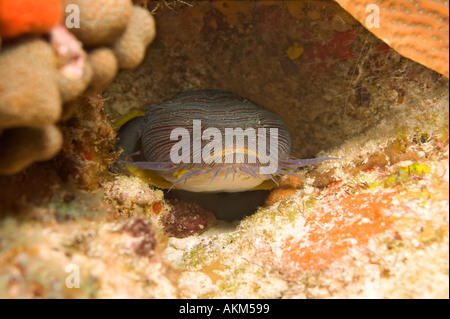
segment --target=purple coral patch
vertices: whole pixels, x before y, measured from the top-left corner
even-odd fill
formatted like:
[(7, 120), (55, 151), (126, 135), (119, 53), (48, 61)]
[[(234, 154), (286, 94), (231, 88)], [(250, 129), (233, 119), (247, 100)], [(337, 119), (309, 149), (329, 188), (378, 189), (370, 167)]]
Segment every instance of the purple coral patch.
[(164, 231), (168, 236), (182, 238), (197, 234), (201, 234), (203, 232), (215, 222), (215, 218), (213, 214), (192, 202), (186, 202), (174, 199), (167, 201), (171, 207), (170, 211), (163, 216), (161, 220), (164, 228)]

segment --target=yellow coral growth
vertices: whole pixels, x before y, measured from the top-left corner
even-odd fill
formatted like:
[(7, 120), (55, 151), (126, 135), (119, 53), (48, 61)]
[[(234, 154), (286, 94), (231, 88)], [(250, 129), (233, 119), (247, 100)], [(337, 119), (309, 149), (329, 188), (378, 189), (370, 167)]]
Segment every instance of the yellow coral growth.
[[(388, 0), (384, 1), (378, 0), (335, 0), (350, 13), (370, 31), (389, 45), (395, 50), (406, 57), (426, 66), (431, 69), (449, 77), (449, 12), (448, 1), (440, 0)], [(374, 24), (377, 13), (379, 17), (379, 25)]]

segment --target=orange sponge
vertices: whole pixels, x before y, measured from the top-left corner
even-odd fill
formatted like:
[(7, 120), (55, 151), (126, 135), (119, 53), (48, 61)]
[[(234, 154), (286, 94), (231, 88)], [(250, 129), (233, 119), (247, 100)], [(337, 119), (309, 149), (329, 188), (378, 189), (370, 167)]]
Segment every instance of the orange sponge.
[(391, 218), (383, 212), (391, 210), (394, 193), (390, 192), (378, 193), (360, 193), (356, 195), (347, 197), (336, 203), (308, 217), (305, 222), (305, 233), (299, 240), (292, 237), (288, 238), (283, 246), (283, 252), (282, 259), (284, 263), (289, 263), (296, 268), (306, 271), (316, 272), (323, 266), (329, 265), (343, 256), (353, 247), (366, 244), (372, 237), (389, 229), (392, 223)]
[(25, 33), (45, 33), (55, 25), (60, 23), (62, 19), (62, 9), (60, 0), (47, 0), (43, 1), (29, 0), (0, 0), (0, 36), (4, 38), (13, 38)]

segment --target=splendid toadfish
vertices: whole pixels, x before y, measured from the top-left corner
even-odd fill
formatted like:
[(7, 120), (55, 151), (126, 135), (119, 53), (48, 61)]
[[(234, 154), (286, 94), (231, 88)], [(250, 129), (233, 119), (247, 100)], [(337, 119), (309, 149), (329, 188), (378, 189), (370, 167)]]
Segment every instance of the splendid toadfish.
[(170, 189), (174, 188), (194, 192), (241, 192), (251, 190), (269, 189), (275, 186), (282, 175), (299, 176), (292, 171), (298, 168), (337, 158), (329, 157), (306, 159), (298, 159), (291, 156), (291, 139), (286, 125), (278, 115), (246, 99), (226, 91), (215, 89), (183, 91), (171, 99), (158, 105), (151, 105), (145, 115), (133, 117), (124, 124), (120, 123), (117, 146), (124, 150), (120, 158), (133, 173), (159, 188)]

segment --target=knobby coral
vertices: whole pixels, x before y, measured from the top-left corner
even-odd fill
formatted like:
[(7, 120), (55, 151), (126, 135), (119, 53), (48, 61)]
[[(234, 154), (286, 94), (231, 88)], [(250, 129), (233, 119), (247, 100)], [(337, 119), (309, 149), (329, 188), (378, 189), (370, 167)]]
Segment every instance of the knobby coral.
[(104, 90), (114, 79), (119, 68), (134, 68), (142, 62), (146, 49), (155, 36), (155, 27), (152, 15), (146, 10), (133, 4), (131, 0), (98, 1), (74, 0), (31, 1), (27, 0), (0, 0), (0, 39), (3, 39), (0, 54), (0, 174), (15, 174), (34, 162), (52, 158), (62, 147), (62, 136), (56, 126), (58, 121), (67, 120), (73, 112), (79, 97), (98, 93)]

